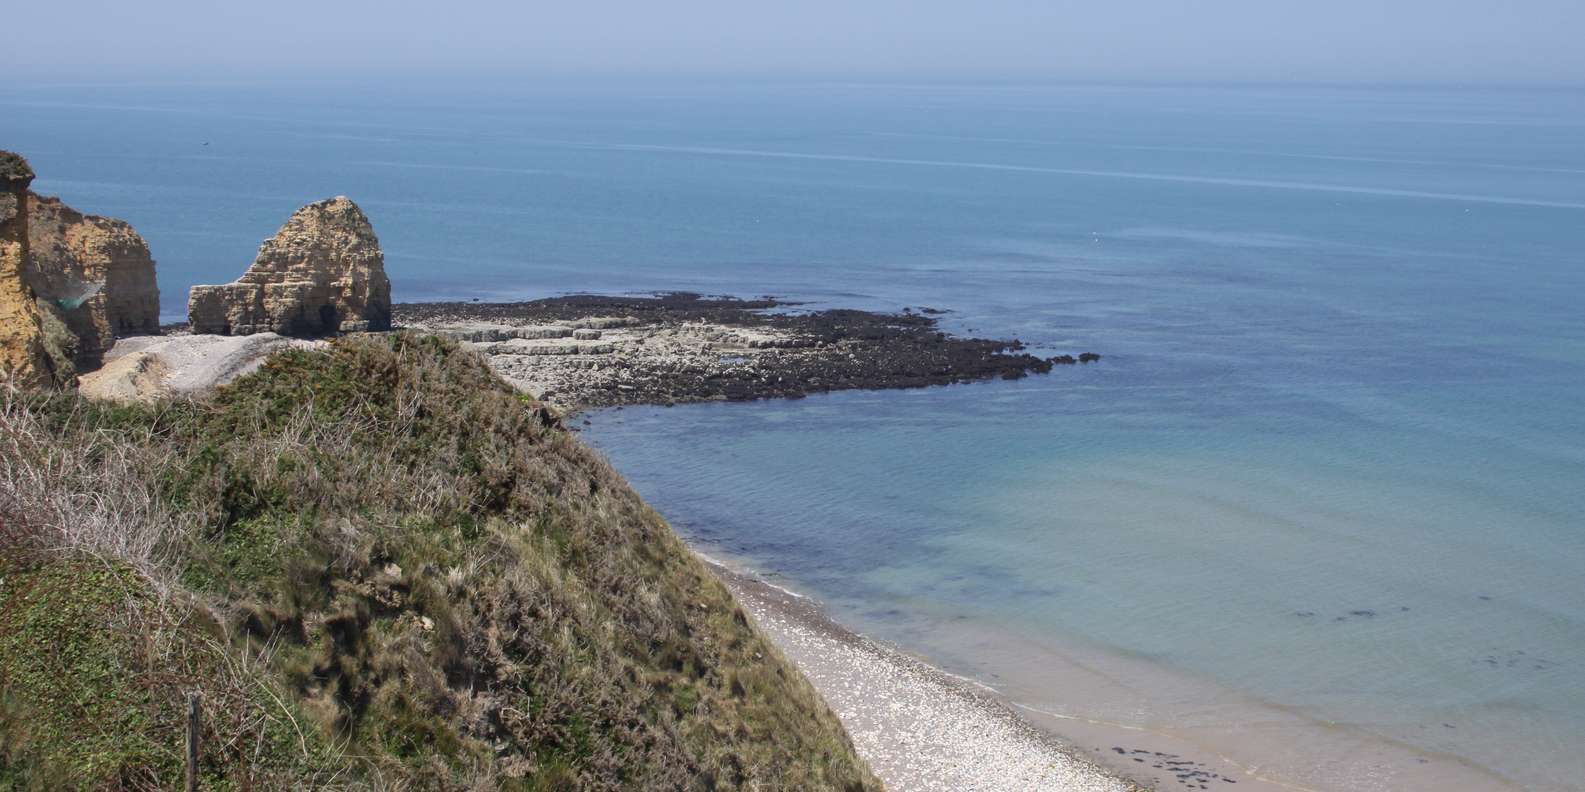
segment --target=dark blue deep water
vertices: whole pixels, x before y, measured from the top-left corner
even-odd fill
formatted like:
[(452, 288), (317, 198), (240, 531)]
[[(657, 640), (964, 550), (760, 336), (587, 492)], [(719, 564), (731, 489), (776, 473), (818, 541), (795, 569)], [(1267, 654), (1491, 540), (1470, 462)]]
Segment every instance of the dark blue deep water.
[[(167, 318), (182, 317), (187, 285), (232, 279), (294, 207), (329, 194), (350, 194), (374, 219), (399, 300), (662, 289), (781, 295), (834, 306), (944, 308), (950, 330), (1021, 338), (1047, 352), (1101, 351), (1104, 362), (1025, 380), (904, 392), (839, 394), (789, 402), (621, 410), (597, 414), (587, 435), (696, 546), (766, 571), (828, 602), (837, 617), (985, 679), (1035, 677), (1018, 663), (979, 656), (951, 625), (970, 625), (1131, 658), (1341, 729), (1460, 759), (1530, 789), (1582, 789), (1585, 757), (1585, 91), (1564, 89), (884, 84), (598, 84), (416, 87), (404, 92), (324, 86), (0, 88), (0, 145), (29, 155), (42, 192), (133, 223), (155, 251)], [(1033, 704), (1061, 710), (1065, 691), (1024, 687)], [(1125, 722), (1138, 711), (1087, 713)]]

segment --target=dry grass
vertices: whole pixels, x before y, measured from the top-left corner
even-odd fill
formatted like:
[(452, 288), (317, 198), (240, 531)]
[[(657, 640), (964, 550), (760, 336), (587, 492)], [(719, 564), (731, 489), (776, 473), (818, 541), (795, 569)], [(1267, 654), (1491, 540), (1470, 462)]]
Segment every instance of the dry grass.
[(191, 522), (170, 511), (161, 498), (153, 476), (173, 463), (175, 450), (153, 441), (146, 429), (115, 431), (95, 427), (96, 418), (77, 408), (60, 413), (49, 426), (34, 410), (41, 397), (23, 390), (7, 378), (0, 380), (0, 522), (1, 538), (12, 553), (25, 548), (43, 552), (74, 551), (123, 562), (154, 578), (171, 567), (169, 553), (181, 544)]
[[(387, 335), (339, 342), (327, 352), (287, 351), (208, 401), (116, 408), (7, 390), (0, 405), (0, 509), (10, 567), (31, 575), (88, 557), (128, 571), (160, 604), (173, 638), (133, 654), (142, 657), (187, 650), (211, 658), (201, 675), (234, 694), (235, 735), (257, 735), (248, 754), (240, 737), (224, 742), (241, 764), (323, 782), (333, 766), (337, 781), (385, 789), (876, 789), (833, 716), (805, 680), (756, 633), (728, 593), (602, 460), (502, 383), (479, 359), (437, 339)], [(34, 769), (50, 764), (47, 745), (30, 753), (0, 750), (0, 764)], [(140, 759), (116, 768), (114, 777), (162, 778), (169, 766)], [(15, 643), (0, 651), (0, 689), (12, 669), (37, 659)], [(0, 589), (0, 618), (17, 605)], [(20, 717), (0, 707), (0, 729)]]

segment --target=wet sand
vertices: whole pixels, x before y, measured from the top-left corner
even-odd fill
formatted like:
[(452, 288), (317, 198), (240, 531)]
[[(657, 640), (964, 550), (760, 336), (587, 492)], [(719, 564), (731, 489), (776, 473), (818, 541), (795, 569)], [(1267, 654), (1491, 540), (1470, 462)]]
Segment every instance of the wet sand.
[[(1519, 790), (1520, 786), (1458, 758), (1416, 748), (1357, 728), (1327, 723), (1229, 691), (1177, 677), (1145, 661), (1104, 653), (1063, 650), (987, 627), (953, 626), (952, 643), (975, 660), (973, 674), (990, 685), (959, 675), (834, 622), (818, 602), (707, 559), (761, 627), (815, 685), (846, 724), (860, 752), (892, 790), (1248, 790), (1254, 792), (1371, 792)], [(1024, 668), (1016, 682), (990, 669)]]
[[(1069, 644), (1059, 645), (983, 625), (953, 623), (950, 641), (954, 658), (973, 658), (972, 663), (950, 665), (992, 682), (998, 695), (1031, 723), (1059, 735), (1098, 760), (1160, 790), (1199, 789), (1202, 777), (1182, 772), (1188, 767), (1236, 780), (1239, 790), (1315, 790), (1319, 792), (1490, 792), (1524, 787), (1456, 756), (1420, 748), (1383, 736), (1363, 726), (1330, 722), (1166, 669), (1148, 659)], [(1165, 763), (1161, 754), (1175, 754), (1174, 764)]]

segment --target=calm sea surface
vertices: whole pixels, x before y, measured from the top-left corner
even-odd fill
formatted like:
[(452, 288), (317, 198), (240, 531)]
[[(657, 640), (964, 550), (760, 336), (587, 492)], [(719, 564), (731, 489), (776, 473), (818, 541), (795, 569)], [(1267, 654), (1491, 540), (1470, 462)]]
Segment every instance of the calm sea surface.
[[(889, 84), (613, 84), (415, 87), (404, 93), (326, 87), (0, 87), (0, 145), (31, 157), (39, 190), (135, 224), (157, 257), (166, 318), (181, 318), (189, 284), (233, 279), (290, 211), (311, 199), (347, 193), (368, 211), (384, 244), (397, 299), (539, 296), (577, 290), (687, 289), (744, 295), (772, 293), (832, 306), (945, 308), (949, 330), (1022, 338), (1045, 353), (1101, 351), (1105, 361), (1022, 381), (760, 403), (597, 413), (587, 434), (696, 547), (737, 559), (825, 600), (839, 618), (990, 682), (1036, 678), (1016, 660), (978, 655), (954, 624), (1127, 657), (1340, 728), (1460, 758), (1533, 789), (1585, 789), (1585, 91), (1535, 89)], [(1065, 692), (1022, 686), (1028, 704), (1061, 711)]]

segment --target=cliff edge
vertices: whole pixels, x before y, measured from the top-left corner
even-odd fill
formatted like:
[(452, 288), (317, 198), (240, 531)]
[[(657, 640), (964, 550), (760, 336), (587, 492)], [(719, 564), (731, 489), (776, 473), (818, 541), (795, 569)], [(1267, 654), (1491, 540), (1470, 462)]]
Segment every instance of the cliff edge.
[(0, 369), (14, 378), (17, 383), (28, 386), (45, 386), (70, 382), (72, 377), (70, 370), (62, 371), (58, 354), (52, 356), (47, 346), (45, 321), (27, 277), (29, 266), (29, 187), (35, 174), (23, 156), (7, 151), (0, 151)]
[(54, 307), (78, 342), (74, 360), (78, 372), (96, 368), (117, 337), (159, 333), (159, 298), (155, 263), (144, 240), (126, 221), (81, 213), (56, 198), (34, 195), (29, 200), (28, 232), (30, 240), (29, 282), (36, 296)]
[(274, 355), (261, 368), (204, 398), (112, 406), (69, 394), (0, 390), (0, 415), (19, 431), (0, 433), (0, 733), (0, 788), (179, 788), (189, 694), (203, 706), (199, 777), (202, 789), (645, 790), (880, 790), (834, 713), (703, 564), (600, 456), (492, 372), (481, 357), (441, 338), (365, 333)]
[(57, 198), (39, 196), (29, 189), (35, 173), (19, 154), (0, 151), (0, 367), (12, 373), (19, 385), (34, 386), (73, 384), (77, 372), (95, 369), (119, 336), (159, 332), (159, 301), (154, 261), (144, 240), (124, 221), (78, 212)]

